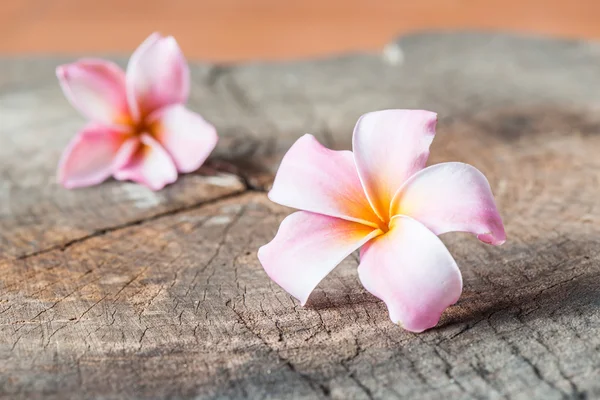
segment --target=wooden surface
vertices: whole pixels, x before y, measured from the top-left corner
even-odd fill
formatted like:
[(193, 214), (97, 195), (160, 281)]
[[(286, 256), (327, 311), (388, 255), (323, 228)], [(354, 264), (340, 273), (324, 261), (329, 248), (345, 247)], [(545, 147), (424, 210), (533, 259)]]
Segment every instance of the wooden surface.
[(471, 29), (500, 30), (583, 38), (600, 38), (600, 3), (596, 0), (422, 0), (416, 1), (368, 0), (304, 0), (300, 1), (260, 0), (4, 0), (0, 2), (0, 53), (20, 54), (27, 53), (103, 53), (130, 52), (155, 29), (176, 36), (189, 58), (218, 61), (296, 58), (359, 50), (378, 51), (398, 34), (431, 29), (442, 30)]
[[(95, 188), (73, 191), (62, 190), (53, 179), (60, 152), (83, 121), (62, 97), (52, 68), (68, 59), (3, 59), (0, 68), (0, 395), (9, 398), (168, 398), (503, 399), (600, 399), (600, 157), (600, 44), (494, 35), (412, 35), (398, 41), (391, 57), (360, 55), (296, 63), (238, 65), (230, 67), (194, 65), (191, 107), (216, 124), (222, 138), (208, 166), (158, 193), (130, 184), (111, 181)], [(353, 124), (363, 112), (390, 107), (423, 108), (439, 111), (438, 135), (433, 144), (431, 162), (462, 161), (475, 165), (488, 176), (506, 225), (509, 240), (501, 247), (490, 247), (465, 234), (449, 234), (442, 237), (461, 268), (465, 286), (461, 300), (444, 314), (438, 327), (417, 336), (391, 324), (385, 305), (362, 288), (356, 276), (357, 259), (351, 256), (317, 287), (305, 309), (266, 277), (256, 257), (257, 248), (271, 239), (288, 210), (268, 202), (265, 194), (281, 156), (298, 136), (310, 131), (332, 148), (349, 148)]]

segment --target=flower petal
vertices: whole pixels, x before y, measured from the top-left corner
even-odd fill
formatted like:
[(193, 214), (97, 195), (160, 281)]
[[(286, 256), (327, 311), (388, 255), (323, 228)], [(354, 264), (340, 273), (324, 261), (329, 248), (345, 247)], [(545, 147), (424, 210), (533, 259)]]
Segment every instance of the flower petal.
[(97, 184), (108, 178), (112, 173), (113, 160), (126, 137), (122, 132), (94, 124), (90, 124), (75, 136), (63, 153), (58, 168), (58, 181), (66, 188), (72, 188), (89, 186)]
[(116, 155), (113, 164), (113, 170), (117, 171), (129, 164), (132, 159), (136, 154), (142, 145), (140, 138), (140, 136), (129, 136), (124, 142), (121, 146)]
[(414, 175), (397, 193), (392, 204), (392, 213), (410, 216), (423, 224), (437, 235), (452, 231), (474, 232), (481, 241), (489, 244), (500, 245), (506, 240), (506, 236), (501, 218), (497, 209), (489, 183), (483, 174), (475, 168), (467, 164), (456, 162), (437, 164), (426, 168)]
[(408, 178), (424, 167), (429, 155), (429, 147), (434, 137), (437, 118), (436, 114), (432, 112), (419, 110), (385, 110), (365, 114), (359, 119), (354, 130), (353, 139), (353, 149), (359, 176), (372, 206), (381, 219), (388, 221), (390, 203), (395, 193)]
[(283, 220), (275, 238), (269, 243), (261, 247), (258, 252), (258, 257), (268, 275), (285, 290), (300, 301), (303, 306), (312, 291), (325, 276), (346, 257), (381, 231), (358, 223), (304, 211), (300, 211), (292, 214)]
[(170, 154), (179, 172), (185, 173), (194, 171), (200, 167), (208, 157), (217, 144), (218, 138), (214, 126), (207, 122), (199, 115), (178, 104), (161, 109), (151, 117), (154, 136)]
[(165, 106), (186, 102), (189, 94), (190, 84), (190, 75), (187, 63), (174, 37), (162, 37), (159, 33), (154, 33), (136, 49), (129, 62), (126, 75), (129, 103), (136, 117), (145, 116)]
[(378, 227), (378, 218), (373, 212), (365, 195), (359, 179), (351, 151), (333, 151), (324, 147), (311, 135), (306, 134), (295, 142), (283, 158), (275, 179), (272, 189), (269, 193), (269, 197), (272, 201), (286, 206), (327, 215)]
[(435, 326), (444, 310), (459, 299), (462, 289), (462, 280), (460, 272), (454, 260), (440, 239), (419, 222), (404, 216), (393, 217), (390, 231), (365, 245), (361, 254), (361, 262), (358, 269), (360, 280), (368, 291), (385, 302), (393, 322), (400, 324), (409, 331), (420, 332)]
[(59, 82), (66, 97), (75, 108), (92, 121), (109, 125), (114, 124), (126, 125), (129, 121), (129, 115), (125, 83), (125, 75), (119, 66), (111, 62), (100, 60), (86, 59), (73, 63), (59, 66), (56, 71)]
[(143, 184), (153, 190), (160, 190), (167, 184), (174, 182), (177, 178), (177, 171), (174, 164), (169, 155), (156, 140), (147, 134), (142, 134), (140, 138), (133, 138), (124, 144), (124, 148), (117, 157), (116, 164), (118, 168), (114, 173), (114, 177), (119, 180), (131, 180)]

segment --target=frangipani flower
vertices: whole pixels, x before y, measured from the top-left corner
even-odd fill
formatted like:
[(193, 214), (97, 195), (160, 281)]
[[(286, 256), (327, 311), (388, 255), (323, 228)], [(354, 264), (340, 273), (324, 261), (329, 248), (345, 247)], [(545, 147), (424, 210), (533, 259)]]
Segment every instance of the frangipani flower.
[(58, 66), (57, 73), (63, 91), (72, 105), (91, 121), (74, 138), (63, 153), (58, 170), (58, 180), (64, 187), (71, 188), (95, 185), (112, 176), (119, 180), (131, 180), (145, 185), (154, 190), (158, 190), (177, 179), (178, 172), (185, 173), (193, 171), (200, 167), (215, 147), (218, 139), (215, 128), (200, 116), (185, 107), (190, 87), (190, 75), (187, 63), (175, 39), (154, 33), (132, 54), (126, 72), (112, 62), (95, 59), (84, 59), (72, 64)]
[(353, 151), (333, 151), (321, 146), (312, 135), (304, 135), (293, 145), (283, 159), (268, 197), (274, 202), (301, 210), (285, 218), (273, 240), (259, 249), (258, 256), (268, 275), (304, 305), (313, 289), (342, 260), (362, 246), (358, 271), (360, 279), (366, 289), (386, 303), (392, 320), (410, 331), (420, 332), (436, 325), (443, 311), (458, 300), (462, 290), (462, 278), (456, 263), (437, 235), (452, 231), (472, 232), (484, 243), (499, 245), (505, 241), (505, 231), (489, 185), (483, 174), (471, 165), (455, 162), (438, 164), (425, 168), (437, 120), (436, 114), (428, 111), (400, 110), (387, 110), (365, 114), (357, 122), (353, 135)]

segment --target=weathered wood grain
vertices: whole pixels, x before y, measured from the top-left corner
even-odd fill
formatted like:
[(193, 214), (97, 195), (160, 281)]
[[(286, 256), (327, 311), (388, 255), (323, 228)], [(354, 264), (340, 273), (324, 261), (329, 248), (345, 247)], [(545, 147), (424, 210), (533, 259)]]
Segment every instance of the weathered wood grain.
[[(87, 190), (65, 191), (54, 183), (54, 169), (61, 150), (82, 121), (62, 98), (53, 76), (53, 67), (64, 60), (2, 60), (0, 66), (0, 396), (15, 398), (323, 398), (600, 399), (600, 126), (600, 44), (493, 35), (413, 35), (398, 41), (401, 63), (378, 55), (357, 55), (297, 63), (194, 67), (193, 107), (218, 126), (222, 139), (208, 166), (155, 195), (135, 185), (111, 182)], [(349, 148), (352, 126), (362, 112), (391, 107), (435, 109), (441, 116), (430, 162), (457, 160), (474, 164), (489, 177), (505, 220), (509, 241), (496, 249), (460, 233), (442, 236), (463, 271), (465, 289), (460, 302), (445, 313), (438, 327), (418, 336), (391, 324), (384, 304), (366, 292), (356, 277), (356, 257), (350, 257), (319, 286), (304, 309), (266, 277), (256, 257), (257, 248), (271, 239), (288, 210), (270, 203), (264, 194), (284, 152), (297, 137), (309, 131), (333, 148)]]

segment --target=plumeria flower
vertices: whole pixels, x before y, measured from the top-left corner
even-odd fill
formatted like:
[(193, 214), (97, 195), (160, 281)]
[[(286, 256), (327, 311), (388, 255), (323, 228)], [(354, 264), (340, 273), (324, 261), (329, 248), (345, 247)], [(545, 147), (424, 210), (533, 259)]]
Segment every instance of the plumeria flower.
[(284, 289), (304, 305), (315, 286), (342, 260), (360, 247), (359, 278), (366, 289), (386, 303), (392, 320), (410, 331), (419, 332), (435, 326), (444, 310), (458, 300), (462, 290), (462, 278), (456, 263), (437, 235), (452, 231), (472, 232), (484, 243), (499, 245), (505, 241), (505, 231), (489, 185), (483, 174), (472, 166), (456, 162), (442, 163), (425, 168), (437, 121), (437, 114), (427, 111), (403, 110), (387, 110), (365, 114), (357, 122), (353, 135), (353, 151), (333, 151), (325, 148), (311, 135), (302, 136), (290, 149), (283, 159), (268, 197), (274, 202), (300, 210), (284, 219), (274, 239), (259, 250), (258, 256), (268, 275)]
[(72, 64), (58, 66), (57, 75), (64, 93), (72, 105), (90, 121), (74, 138), (63, 153), (58, 170), (59, 183), (68, 188), (82, 187), (98, 184), (112, 175), (118, 180), (131, 180), (145, 185), (154, 190), (158, 190), (177, 179), (178, 172), (185, 173), (193, 171), (200, 167), (215, 147), (218, 139), (215, 128), (200, 116), (185, 107), (190, 87), (190, 75), (187, 63), (175, 39), (154, 33), (139, 46), (130, 59), (126, 72), (112, 62), (96, 59), (84, 59)]

